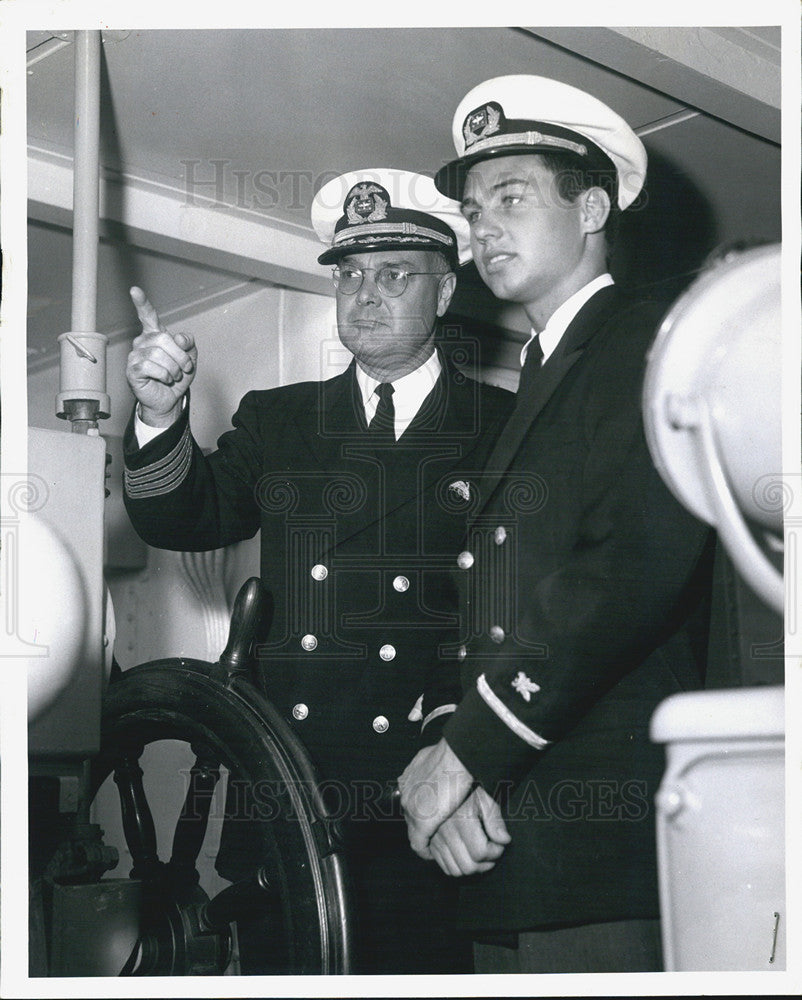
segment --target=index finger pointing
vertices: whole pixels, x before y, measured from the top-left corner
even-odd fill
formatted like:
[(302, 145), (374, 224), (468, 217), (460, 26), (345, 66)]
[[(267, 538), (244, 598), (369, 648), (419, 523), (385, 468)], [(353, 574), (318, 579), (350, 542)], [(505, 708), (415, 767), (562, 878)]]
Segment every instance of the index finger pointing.
[(143, 333), (160, 332), (165, 330), (161, 323), (157, 312), (140, 287), (134, 286), (130, 290), (130, 295), (137, 311), (138, 316), (143, 328)]

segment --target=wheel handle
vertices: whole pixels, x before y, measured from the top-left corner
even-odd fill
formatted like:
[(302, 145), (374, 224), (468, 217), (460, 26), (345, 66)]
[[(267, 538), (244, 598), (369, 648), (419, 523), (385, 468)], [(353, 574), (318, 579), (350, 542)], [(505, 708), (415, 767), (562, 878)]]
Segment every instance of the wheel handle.
[(229, 680), (240, 676), (252, 681), (252, 668), (251, 649), (261, 621), (263, 610), (263, 594), (261, 582), (258, 577), (251, 577), (241, 586), (234, 603), (227, 645), (220, 657), (219, 663)]

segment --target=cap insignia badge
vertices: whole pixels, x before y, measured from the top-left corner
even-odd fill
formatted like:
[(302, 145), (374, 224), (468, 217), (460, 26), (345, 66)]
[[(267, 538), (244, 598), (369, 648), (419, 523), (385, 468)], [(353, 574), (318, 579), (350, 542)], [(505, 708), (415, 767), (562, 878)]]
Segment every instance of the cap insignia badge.
[(354, 186), (348, 193), (345, 203), (345, 211), (349, 224), (354, 225), (380, 221), (386, 218), (390, 201), (388, 192), (380, 185), (369, 182), (363, 182)]
[(500, 123), (503, 112), (501, 107), (495, 102), (490, 102), (468, 114), (463, 125), (463, 133), (466, 149), (481, 139), (494, 134), (500, 131)]

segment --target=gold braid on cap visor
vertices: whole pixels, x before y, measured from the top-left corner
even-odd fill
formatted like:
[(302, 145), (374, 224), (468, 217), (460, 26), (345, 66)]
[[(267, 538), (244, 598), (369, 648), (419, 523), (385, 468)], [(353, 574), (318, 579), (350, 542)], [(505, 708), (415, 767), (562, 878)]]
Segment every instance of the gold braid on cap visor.
[(455, 239), (432, 229), (408, 222), (397, 223), (377, 223), (368, 225), (362, 224), (346, 228), (336, 234), (332, 245), (335, 246), (362, 236), (381, 236), (401, 239), (408, 237), (424, 238), (436, 241), (450, 247), (455, 245)]

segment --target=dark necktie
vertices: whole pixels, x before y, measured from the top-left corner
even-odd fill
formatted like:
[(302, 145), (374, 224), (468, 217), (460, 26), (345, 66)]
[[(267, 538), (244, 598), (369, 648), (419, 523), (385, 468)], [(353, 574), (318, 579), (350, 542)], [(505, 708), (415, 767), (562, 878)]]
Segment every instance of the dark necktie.
[(374, 415), (368, 426), (368, 431), (372, 434), (394, 437), (394, 420), (395, 416), (392, 396), (394, 391), (392, 383), (380, 383), (375, 391), (379, 398), (378, 404)]
[(539, 339), (538, 333), (529, 344), (524, 364), (521, 373), (518, 390), (518, 396), (529, 396), (540, 374), (542, 366), (543, 352)]

